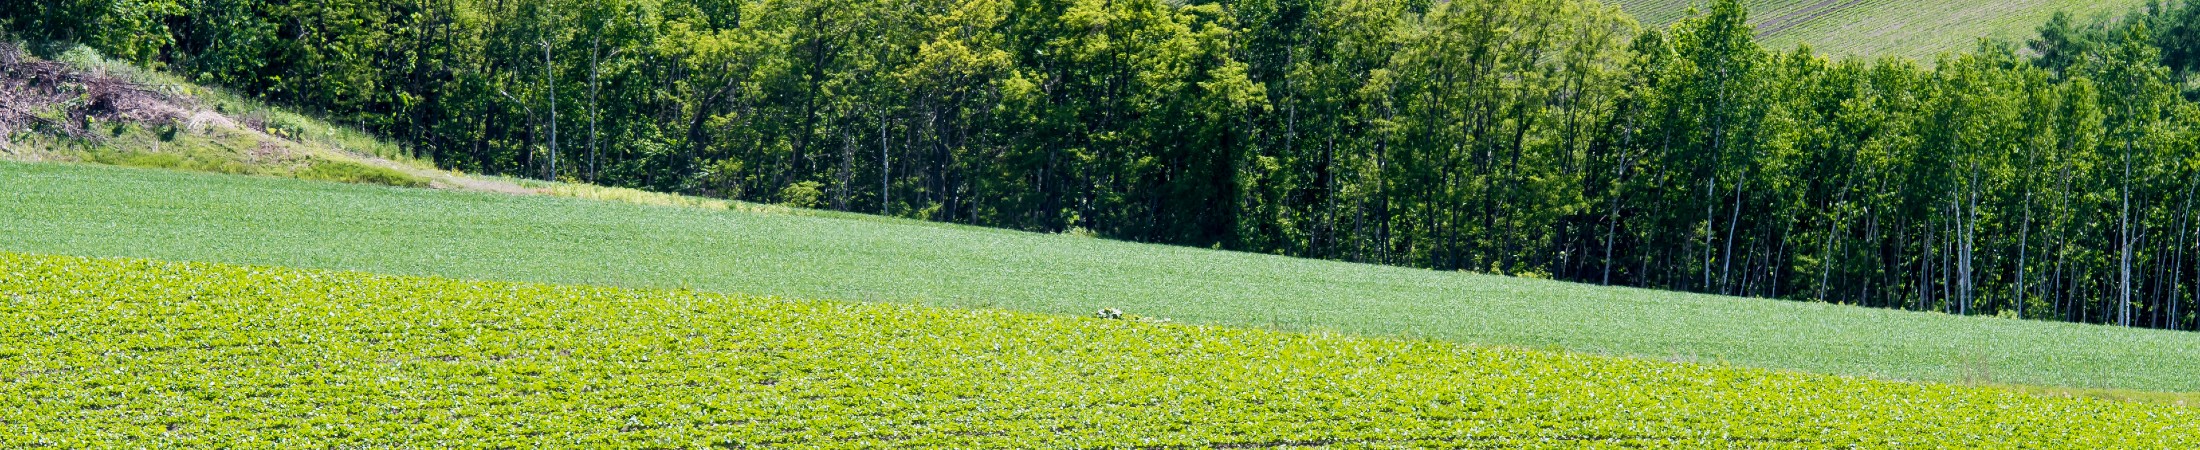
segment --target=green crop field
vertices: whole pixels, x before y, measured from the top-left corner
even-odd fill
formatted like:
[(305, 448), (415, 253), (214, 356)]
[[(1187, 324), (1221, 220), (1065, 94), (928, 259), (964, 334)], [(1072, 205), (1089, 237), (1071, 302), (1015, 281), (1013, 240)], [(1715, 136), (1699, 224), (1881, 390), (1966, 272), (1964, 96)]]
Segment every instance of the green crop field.
[(1404, 340), (897, 305), (793, 300), (696, 292), (481, 282), (326, 271), (0, 253), (0, 446), (285, 448), (386, 446), (527, 448), (572, 446), (673, 447), (1268, 447), (1291, 446), (1430, 447), (1966, 447), (2014, 444), (2052, 448), (2192, 448), (2200, 410), (2175, 406), (2027, 395), (1999, 389), (1876, 381), (1812, 374)]
[[(2082, 18), (2100, 14), (2121, 14), (2145, 4), (2140, 0), (1788, 0), (1749, 0), (1751, 23), (1755, 24), (1766, 47), (1785, 51), (1806, 43), (1817, 51), (1841, 55), (1913, 57), (1929, 64), (1938, 53), (1970, 50), (1981, 37), (2021, 43), (2056, 11), (2068, 11)], [(1707, 3), (1699, 0), (1620, 0), (1614, 2), (1647, 26), (1666, 26), (1686, 16), (1689, 6)]]
[(1489, 344), (1908, 380), (1996, 383), (2200, 392), (2200, 334), (1897, 311), (1801, 302), (1733, 298), (1301, 259), (964, 227), (853, 215), (787, 211), (768, 213), (651, 206), (540, 196), (513, 196), (80, 165), (0, 163), (0, 251), (270, 265), (474, 279), (704, 290), (801, 298), (892, 302), (1084, 315), (1105, 307), (1192, 324), (1234, 325)]

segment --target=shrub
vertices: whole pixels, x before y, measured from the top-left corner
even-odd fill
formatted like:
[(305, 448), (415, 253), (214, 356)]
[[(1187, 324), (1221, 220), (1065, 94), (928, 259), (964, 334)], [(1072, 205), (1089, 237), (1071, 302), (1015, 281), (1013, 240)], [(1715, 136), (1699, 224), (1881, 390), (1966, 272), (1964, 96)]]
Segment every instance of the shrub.
[(318, 161), (296, 174), (296, 178), (351, 183), (374, 184), (402, 187), (425, 187), (429, 184), (426, 179), (387, 168), (368, 166), (356, 163), (340, 161)]
[(798, 208), (814, 208), (821, 204), (822, 196), (821, 183), (813, 181), (805, 181), (791, 184), (780, 191), (781, 205)]

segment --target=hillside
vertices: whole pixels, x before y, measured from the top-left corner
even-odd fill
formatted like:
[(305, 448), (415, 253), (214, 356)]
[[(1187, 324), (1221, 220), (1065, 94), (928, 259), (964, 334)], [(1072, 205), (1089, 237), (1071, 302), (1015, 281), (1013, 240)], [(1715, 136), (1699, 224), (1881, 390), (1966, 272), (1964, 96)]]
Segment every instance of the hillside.
[[(1959, 52), (1973, 50), (1977, 39), (1990, 38), (2022, 43), (2056, 11), (2067, 11), (2082, 18), (2102, 14), (2123, 14), (2147, 3), (2140, 0), (1746, 0), (1760, 40), (1769, 48), (1788, 49), (1803, 43), (1818, 51), (1838, 55), (1907, 57), (1930, 63), (1940, 52)], [(1700, 0), (1610, 0), (1648, 26), (1666, 27), (1684, 17), (1691, 6), (1701, 7), (1708, 2)]]
[(111, 60), (85, 47), (77, 46), (50, 60), (37, 58), (12, 43), (0, 42), (0, 160), (77, 162), (355, 183), (519, 193), (536, 192), (509, 180), (471, 176), (436, 169), (432, 164), (409, 157), (399, 148), (373, 136), (282, 108), (274, 107), (222, 90), (187, 82), (172, 75)]
[(1995, 389), (1872, 381), (1809, 374), (1318, 333), (1305, 334), (1000, 312), (781, 299), (693, 292), (518, 284), (259, 267), (0, 254), (0, 414), (0, 444), (12, 447), (737, 447), (1071, 447), (1690, 448), (1723, 447), (1802, 448), (2029, 445), (2052, 448), (2190, 448), (2200, 437), (2180, 430), (2200, 419), (2200, 411), (2182, 407), (2031, 396)]
[[(717, 205), (773, 204), (1118, 240), (1675, 291), (2174, 330), (2200, 330), (2200, 234), (2191, 233), (2200, 208), (2200, 104), (2181, 98), (2200, 83), (2200, 3), (2182, 2), (2119, 22), (2063, 21), (2038, 53), (1998, 45), (1934, 60), (1837, 58), (1763, 49), (1753, 22), (1775, 20), (1778, 33), (1803, 32), (1815, 23), (1856, 23), (1968, 43), (1960, 26), (2034, 27), (2050, 7), (2003, 11), (2004, 3), (1951, 3), (1945, 10), (1883, 2), (1778, 3), (1752, 20), (1744, 0), (1713, 0), (1702, 20), (1681, 20), (1653, 35), (1618, 6), (1591, 0), (1024, 1), (618, 0), (231, 3), (161, 1), (0, 4), (0, 20), (42, 56), (76, 42), (123, 60), (303, 111), (377, 137), (443, 169), (711, 197)], [(1827, 44), (1908, 37), (1881, 30), (1846, 32)], [(1921, 17), (1951, 20), (1945, 25), (1894, 23)]]
[[(1929, 63), (1836, 61), (1756, 52), (1748, 24), (1773, 48), (1825, 38), (1832, 53), (1925, 57), (1973, 33), (2023, 31), (2063, 3), (1901, 5), (1880, 0), (1760, 1), (1746, 22), (1735, 0), (1659, 39), (1639, 39), (1619, 8), (1590, 2), (1317, 1), (1305, 12), (1278, 3), (1078, 2), (588, 2), (370, 4), (180, 3), (159, 0), (73, 15), (50, 3), (0, 5), (0, 27), (47, 41), (30, 53), (0, 41), (0, 447), (532, 447), (1605, 448), (2200, 447), (2200, 343), (2194, 221), (2200, 184), (2200, 104), (2175, 100), (2189, 79), (2175, 39), (2103, 50), (2119, 27), (2091, 27), (2054, 57), (1987, 51)], [(1682, 4), (1634, 2), (1628, 8), (1676, 18)], [(743, 20), (711, 24), (715, 6), (741, 8)]]
[(2005, 383), (2200, 392), (2200, 334), (1677, 293), (1142, 244), (793, 209), (661, 207), (542, 196), (513, 196), (75, 165), (0, 164), (0, 251), (290, 266), (474, 279), (706, 290), (792, 297), (909, 303), (1084, 315), (1105, 307), (1185, 322), (1433, 339), (1682, 361), (1721, 361), (1746, 366), (1908, 380)]

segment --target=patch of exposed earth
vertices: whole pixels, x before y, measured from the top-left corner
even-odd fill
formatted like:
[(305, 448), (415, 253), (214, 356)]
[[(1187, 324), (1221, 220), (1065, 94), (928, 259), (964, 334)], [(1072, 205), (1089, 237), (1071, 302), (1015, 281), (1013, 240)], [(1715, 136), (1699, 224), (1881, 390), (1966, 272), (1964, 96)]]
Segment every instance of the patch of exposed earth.
[[(179, 86), (143, 84), (109, 74), (85, 70), (63, 62), (37, 59), (13, 44), (0, 42), (0, 159), (23, 161), (68, 161), (77, 159), (63, 152), (41, 151), (14, 143), (19, 136), (43, 135), (55, 139), (101, 144), (110, 138), (102, 129), (119, 123), (166, 129), (207, 138), (241, 138), (240, 144), (228, 145), (238, 164), (266, 166), (291, 165), (314, 159), (350, 162), (389, 169), (427, 180), (430, 188), (522, 195), (543, 193), (510, 181), (468, 175), (339, 148), (310, 144), (281, 136), (263, 120), (228, 115), (206, 107)], [(160, 152), (156, 148), (132, 151)]]

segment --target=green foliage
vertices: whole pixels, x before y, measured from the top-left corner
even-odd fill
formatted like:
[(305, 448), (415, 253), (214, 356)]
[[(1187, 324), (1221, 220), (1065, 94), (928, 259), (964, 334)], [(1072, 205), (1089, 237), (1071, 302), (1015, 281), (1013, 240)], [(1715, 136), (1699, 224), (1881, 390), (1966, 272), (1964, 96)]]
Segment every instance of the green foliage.
[(132, 167), (182, 170), (234, 174), (284, 176), (309, 180), (383, 185), (402, 187), (428, 187), (427, 179), (391, 169), (366, 165), (355, 162), (321, 159), (303, 159), (289, 162), (302, 166), (295, 169), (283, 164), (257, 164), (219, 150), (187, 147), (170, 147), (168, 151), (154, 152), (119, 150), (94, 150), (83, 153), (87, 162)]
[(207, 264), (0, 254), (0, 374), (0, 419), (11, 426), (0, 442), (10, 446), (614, 446), (1043, 447), (1348, 445), (1378, 447), (1692, 447), (1737, 445), (1792, 448), (2031, 445), (2050, 447), (2172, 448), (2200, 444), (2190, 433), (2168, 432), (2200, 419), (2191, 408), (2029, 395), (1998, 389), (1872, 381), (1819, 375), (1430, 342), (1176, 325), (988, 311), (796, 300), (676, 291), (517, 284)]
[(1982, 41), (1973, 53), (1944, 55), (1931, 70), (1903, 60), (1833, 61), (1804, 50), (1768, 53), (1755, 50), (1737, 2), (1717, 2), (1707, 15), (1682, 21), (1667, 35), (1647, 35), (1636, 43), (1637, 65), (1602, 146), (1589, 152), (1586, 190), (1601, 213), (1563, 220), (1586, 245), (1560, 245), (1553, 254), (1583, 255), (1575, 269), (1556, 268), (1562, 278), (1639, 286), (1837, 302), (1968, 315), (2007, 312), (2024, 317), (2188, 330), (2197, 278), (2193, 274), (2194, 172), (2167, 161), (2191, 161), (2182, 137), (2200, 126), (2191, 120), (2195, 105), (2174, 100), (2176, 76), (2159, 66), (2146, 34), (2134, 28), (2086, 25), (2058, 15), (2030, 45), (2038, 57), (2029, 61), (2008, 44)]
[(95, 156), (92, 160), (95, 162), (132, 167), (155, 168), (168, 168), (201, 170), (217, 172), (226, 172), (217, 167), (196, 167), (181, 157), (171, 154), (139, 153), (116, 154)]
[(1007, 309), (1082, 317), (1105, 307), (1192, 324), (1234, 325), (1541, 348), (1656, 359), (1723, 361), (1738, 365), (1903, 380), (1964, 381), (2200, 392), (2200, 336), (2196, 334), (1688, 294), (1162, 246), (736, 203), (724, 209), (634, 205), (543, 196), (504, 196), (71, 165), (0, 165), (0, 250), (346, 269), (473, 279), (696, 289), (769, 295)]
[(816, 208), (821, 204), (820, 200), (824, 194), (819, 189), (823, 184), (814, 181), (795, 183), (782, 189), (779, 196), (781, 200), (779, 204), (796, 208)]
[(402, 187), (427, 187), (429, 183), (425, 179), (391, 169), (371, 166), (345, 161), (318, 161), (297, 172), (295, 176), (301, 179), (353, 183), (375, 184)]
[(166, 21), (169, 17), (186, 13), (186, 7), (174, 0), (42, 0), (13, 2), (0, 6), (0, 23), (10, 31), (38, 41), (88, 45), (102, 52), (129, 62), (158, 65), (162, 51), (174, 44), (174, 36)]

